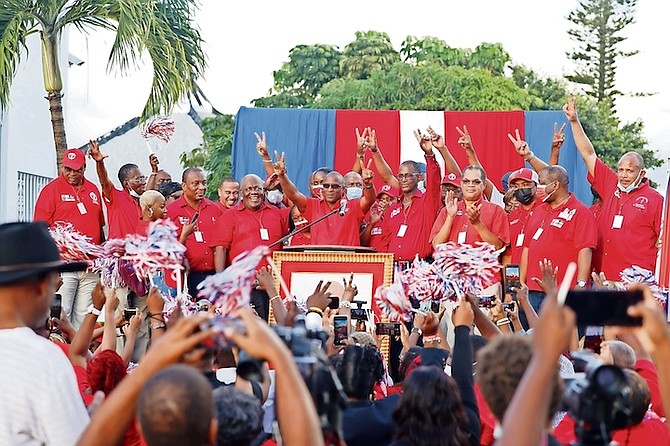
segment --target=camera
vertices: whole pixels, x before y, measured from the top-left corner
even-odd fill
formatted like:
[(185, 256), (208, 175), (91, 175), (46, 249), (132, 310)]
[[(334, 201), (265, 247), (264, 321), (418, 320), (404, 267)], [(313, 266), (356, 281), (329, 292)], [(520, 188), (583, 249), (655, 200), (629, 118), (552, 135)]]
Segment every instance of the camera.
[(355, 300), (352, 302), (358, 307), (356, 308), (351, 308), (350, 311), (351, 319), (354, 320), (360, 320), (367, 321), (368, 319), (367, 310), (361, 307), (366, 302)]
[(508, 302), (506, 303), (502, 303), (502, 307), (504, 311), (508, 311), (513, 312), (515, 309), (515, 302)]
[[(640, 408), (635, 408), (633, 402), (636, 398), (634, 394), (636, 390), (622, 369), (613, 365), (605, 365), (591, 353), (586, 351), (578, 351), (573, 353), (576, 369), (583, 365), (584, 376), (570, 381), (566, 386), (562, 399), (563, 410), (567, 410), (575, 421), (575, 433), (578, 440), (578, 445), (608, 445), (612, 438), (613, 431), (631, 426), (640, 422), (642, 419), (636, 420), (634, 414), (638, 412)], [(646, 407), (642, 407), (642, 412), (646, 412)]]
[(489, 308), (493, 307), (495, 302), (495, 296), (491, 295), (493, 296), (481, 296), (479, 299), (479, 305), (480, 307)]
[(129, 322), (131, 318), (137, 314), (138, 314), (138, 309), (136, 308), (127, 308), (129, 309), (124, 309), (123, 312), (124, 320), (128, 322)]

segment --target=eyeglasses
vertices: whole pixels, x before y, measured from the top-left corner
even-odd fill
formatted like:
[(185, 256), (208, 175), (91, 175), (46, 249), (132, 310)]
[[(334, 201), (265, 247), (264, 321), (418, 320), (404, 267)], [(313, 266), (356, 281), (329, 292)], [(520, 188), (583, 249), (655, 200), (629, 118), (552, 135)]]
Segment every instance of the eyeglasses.
[(324, 189), (338, 189), (342, 188), (342, 186), (338, 184), (323, 183), (322, 185)]
[(128, 180), (128, 181), (136, 183), (141, 183), (146, 182), (146, 177), (144, 176), (139, 176), (141, 177), (132, 178)]
[(398, 180), (405, 180), (410, 179), (416, 176), (418, 174), (414, 173), (408, 173), (406, 174), (398, 174), (397, 176)]
[(480, 185), (483, 183), (482, 180), (476, 179), (478, 180), (472, 180), (462, 179), (462, 181), (461, 181), (463, 185)]
[(244, 193), (247, 194), (254, 192), (258, 192), (261, 193), (265, 190), (261, 187), (255, 186), (251, 186), (253, 187), (248, 187), (244, 189)]

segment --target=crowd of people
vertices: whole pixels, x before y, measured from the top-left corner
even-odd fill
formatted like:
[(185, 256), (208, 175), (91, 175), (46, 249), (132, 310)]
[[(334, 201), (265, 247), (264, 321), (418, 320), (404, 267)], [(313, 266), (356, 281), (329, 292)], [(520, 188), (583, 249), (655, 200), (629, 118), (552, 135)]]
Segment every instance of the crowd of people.
[[(262, 445), (506, 445), (607, 444), (612, 437), (622, 445), (670, 444), (664, 408), (670, 404), (670, 336), (664, 310), (646, 284), (631, 286), (643, 292), (643, 300), (628, 309), (628, 315), (642, 319), (639, 327), (604, 327), (601, 345), (589, 352), (573, 311), (562, 304), (558, 287), (612, 289), (628, 268), (655, 271), (664, 199), (649, 185), (642, 156), (632, 151), (622, 156), (615, 171), (603, 163), (581, 126), (574, 97), (568, 99), (563, 109), (598, 202), (583, 204), (569, 191), (570, 177), (559, 161), (565, 127), (554, 127), (550, 160), (538, 159), (518, 132), (500, 138), (530, 166), (507, 173), (498, 186), (479, 161), (467, 127), (457, 128), (469, 165), (461, 169), (441, 136), (431, 128), (414, 131), (424, 159), (403, 161), (395, 171), (386, 163), (373, 128), (355, 129), (356, 154), (351, 171), (343, 174), (325, 166), (311, 173), (308, 191), (299, 191), (289, 176), (291, 161), (275, 150), (272, 157), (265, 134), (256, 134), (256, 149), (265, 167), (265, 179), (255, 174), (221, 180), (217, 202), (207, 199), (207, 174), (200, 168), (186, 168), (179, 183), (160, 168), (156, 154), (150, 155), (148, 177), (137, 164), (124, 164), (118, 171), (119, 190), (109, 177), (99, 145), (91, 140), (87, 154), (77, 148), (65, 151), (60, 175), (41, 190), (32, 222), (0, 224), (0, 357), (0, 445)], [(489, 244), (498, 252), (501, 265), (519, 268), (519, 283), (510, 289), (495, 283), (491, 302), (469, 292), (435, 308), (418, 310), (392, 334), (376, 334), (374, 321), (351, 318), (358, 292), (353, 273), (342, 284), (320, 283), (302, 306), (279, 291), (267, 260), (258, 265), (249, 307), (236, 312), (233, 319), (220, 319), (210, 301), (198, 298), (198, 284), (229, 267), (237, 256), (264, 244), (273, 252), (289, 247), (361, 247), (392, 254), (397, 272), (410, 267), (416, 258), (431, 262), (433, 251), (444, 244), (467, 245)], [(65, 222), (95, 244), (132, 234), (146, 234), (151, 223), (174, 222), (177, 240), (185, 247), (183, 289), (171, 274), (157, 270), (150, 283), (128, 280), (125, 288), (107, 289), (85, 262), (63, 261), (48, 229)], [(628, 391), (615, 395), (598, 394), (578, 407), (563, 391), (584, 374), (589, 380), (599, 366), (622, 372)], [(166, 298), (187, 293), (200, 310), (191, 316), (166, 307)], [(86, 178), (87, 156), (94, 161), (100, 188)], [(347, 319), (344, 340), (334, 326), (335, 319)], [(53, 309), (54, 295), (60, 297), (57, 315)], [(380, 348), (389, 335), (390, 351)], [(576, 263), (574, 278), (565, 272)], [(376, 190), (375, 175), (384, 185)]]

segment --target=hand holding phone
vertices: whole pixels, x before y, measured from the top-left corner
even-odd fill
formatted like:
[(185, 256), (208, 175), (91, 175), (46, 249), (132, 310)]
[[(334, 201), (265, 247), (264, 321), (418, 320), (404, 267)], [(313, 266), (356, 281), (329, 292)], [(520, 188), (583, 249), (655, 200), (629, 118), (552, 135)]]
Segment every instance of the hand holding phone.
[(60, 319), (62, 310), (62, 296), (59, 294), (55, 294), (54, 299), (50, 308), (50, 318)]
[(138, 314), (138, 309), (136, 308), (127, 308), (129, 309), (124, 309), (124, 320), (127, 322), (129, 322), (132, 317)]
[(504, 289), (506, 294), (514, 293), (513, 288), (521, 288), (520, 275), (520, 266), (516, 264), (509, 264), (504, 267)]
[(642, 319), (638, 317), (633, 317), (628, 315), (628, 308), (635, 305), (643, 299), (643, 295), (641, 290), (630, 290), (624, 291), (587, 289), (589, 290), (573, 290), (569, 291), (566, 298), (565, 305), (569, 307), (576, 313), (578, 325), (602, 326), (612, 325), (617, 326), (640, 326), (642, 323)]
[(349, 337), (349, 319), (347, 316), (339, 315), (334, 315), (334, 337), (333, 346), (340, 346), (345, 345), (344, 341)]

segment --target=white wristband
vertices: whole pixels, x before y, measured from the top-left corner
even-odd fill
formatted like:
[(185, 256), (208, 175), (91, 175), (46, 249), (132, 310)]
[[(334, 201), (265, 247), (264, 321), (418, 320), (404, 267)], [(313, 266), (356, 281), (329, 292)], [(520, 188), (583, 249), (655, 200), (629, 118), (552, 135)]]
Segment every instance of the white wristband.
[(96, 308), (92, 305), (91, 304), (88, 308), (87, 313), (97, 315), (95, 316), (99, 316), (101, 314), (101, 310)]

